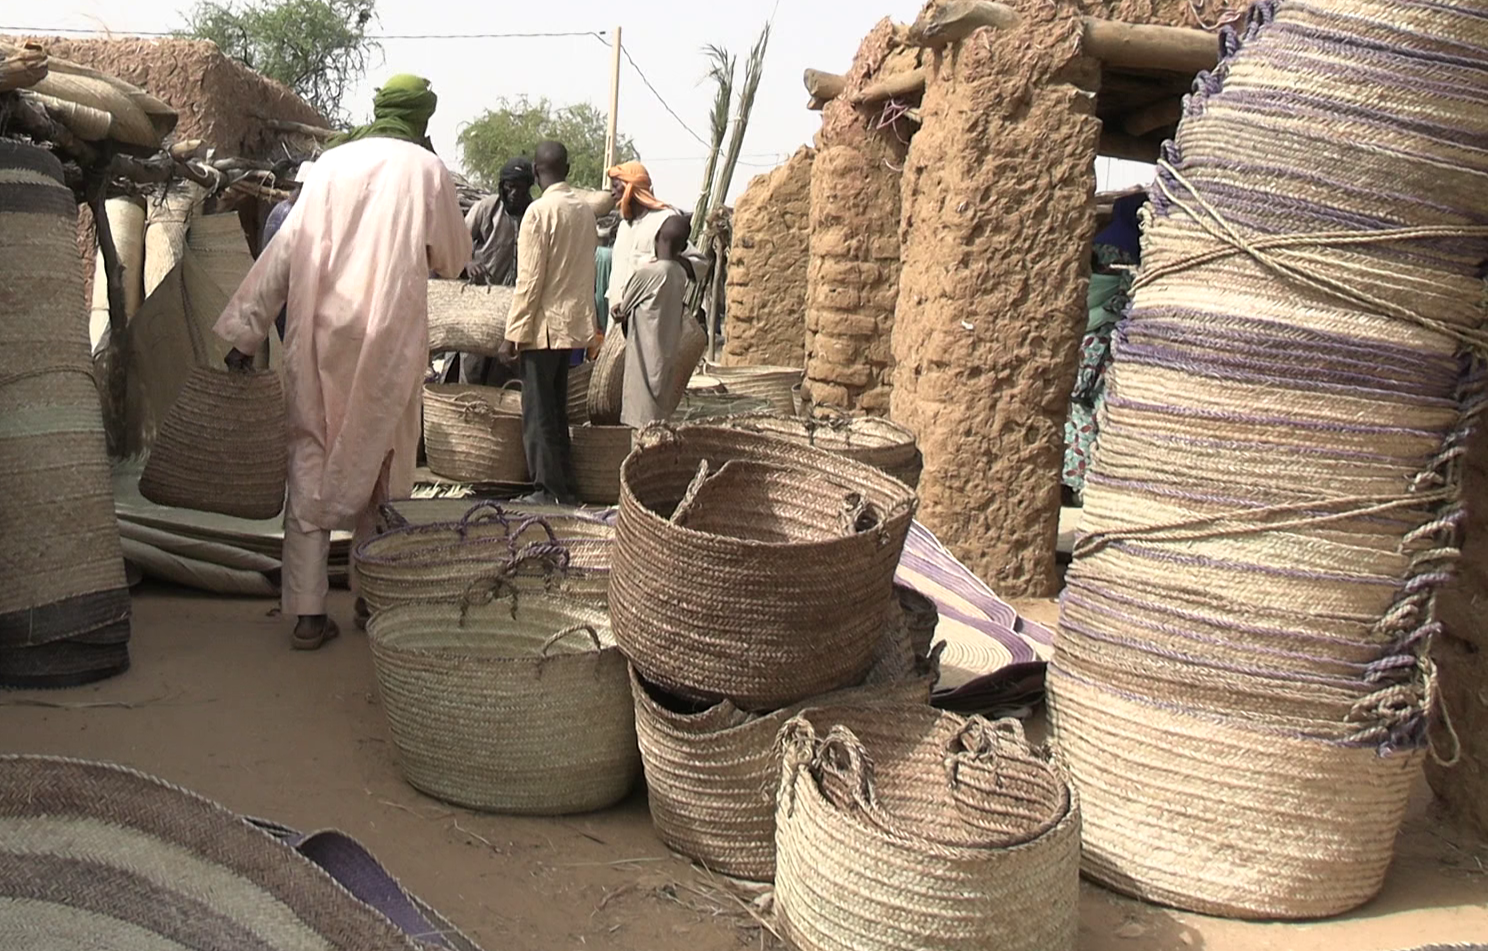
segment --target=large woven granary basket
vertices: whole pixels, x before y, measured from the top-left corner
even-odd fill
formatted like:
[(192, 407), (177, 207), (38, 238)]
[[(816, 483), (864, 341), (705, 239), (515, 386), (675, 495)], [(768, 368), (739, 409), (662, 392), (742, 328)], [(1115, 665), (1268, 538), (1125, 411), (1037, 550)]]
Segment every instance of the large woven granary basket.
[(504, 576), (523, 592), (543, 591), (601, 603), (607, 599), (612, 530), (605, 522), (582, 516), (521, 517), (508, 513), (495, 503), (474, 504), (459, 521), (401, 526), (366, 540), (355, 554), (360, 593), (372, 610), (382, 610), (401, 604), (422, 601), (458, 601), (474, 583)]
[(712, 363), (705, 363), (703, 371), (721, 381), (729, 393), (752, 396), (767, 400), (775, 413), (785, 416), (796, 415), (796, 402), (792, 390), (803, 382), (805, 374), (803, 369), (779, 366), (724, 366)]
[(686, 702), (648, 683), (631, 669), (636, 723), (651, 813), (657, 833), (671, 849), (723, 874), (750, 880), (770, 881), (775, 873), (775, 796), (779, 763), (776, 735), (787, 720), (807, 707), (832, 710), (833, 722), (856, 723), (863, 716), (879, 717), (878, 705), (927, 704), (937, 675), (936, 658), (918, 650), (922, 642), (907, 629), (908, 613), (893, 608), (881, 640), (875, 666), (864, 683), (765, 714), (750, 714), (726, 700), (710, 706)]
[(584, 504), (613, 505), (619, 501), (620, 487), (620, 468), (632, 447), (634, 430), (627, 426), (600, 426), (590, 424), (571, 428), (571, 444), (574, 476), (579, 498)]
[(617, 639), (643, 676), (678, 695), (700, 700), (729, 699), (745, 710), (770, 710), (858, 682), (869, 670), (883, 617), (893, 597), (892, 580), (916, 506), (914, 492), (877, 469), (826, 452), (753, 433), (716, 427), (657, 425), (644, 430), (622, 468), (622, 495), (617, 526), (610, 599)]
[(748, 414), (728, 417), (719, 421), (719, 425), (770, 435), (833, 452), (878, 468), (912, 487), (917, 486), (922, 465), (915, 435), (905, 427), (882, 418), (836, 414), (806, 418), (786, 417), (775, 414)]
[(619, 424), (622, 411), (625, 361), (625, 336), (618, 328), (614, 328), (606, 336), (595, 359), (590, 378), (587, 403), (588, 421), (593, 424), (606, 426)]
[(777, 801), (776, 918), (791, 944), (802, 951), (986, 951), (1073, 951), (1078, 933), (1080, 810), (1066, 775), (1044, 754), (1030, 748), (1017, 720), (985, 721), (908, 705), (844, 726), (812, 709), (799, 714), (783, 728), (781, 783)]
[(505, 337), (505, 328), (514, 293), (512, 287), (472, 285), (462, 280), (431, 279), (428, 283), (428, 309), (429, 347), (431, 352), (453, 352), (495, 357)]
[(156, 504), (206, 511), (250, 519), (271, 519), (283, 509), (286, 486), (288, 443), (284, 395), (278, 371), (263, 369), (236, 371), (200, 366), (192, 371), (172, 406), (162, 420), (138, 485), (142, 496)]
[(116, 522), (104, 430), (87, 337), (87, 315), (76, 245), (76, 203), (57, 158), (42, 149), (0, 139), (0, 277), (0, 526), (0, 686), (62, 686), (106, 677), (127, 667), (131, 605)]
[(529, 481), (523, 438), (520, 388), (512, 385), (502, 388), (462, 384), (431, 384), (424, 386), (423, 413), (425, 449), (430, 470), (436, 475), (459, 482), (522, 484)]
[(465, 807), (518, 814), (561, 814), (595, 810), (615, 803), (631, 789), (640, 768), (626, 665), (611, 637), (603, 609), (569, 599), (524, 593), (499, 585), (488, 603), (409, 603), (376, 614), (367, 625), (381, 696), (404, 775), (413, 786), (435, 797)]

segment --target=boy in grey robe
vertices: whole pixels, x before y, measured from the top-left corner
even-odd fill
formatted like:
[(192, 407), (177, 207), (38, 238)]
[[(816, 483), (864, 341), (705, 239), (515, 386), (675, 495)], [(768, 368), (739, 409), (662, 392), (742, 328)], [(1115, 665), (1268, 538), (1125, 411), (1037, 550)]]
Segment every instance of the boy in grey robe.
[(638, 430), (655, 421), (667, 419), (676, 408), (678, 397), (673, 393), (675, 376), (688, 368), (677, 367), (677, 350), (685, 316), (685, 294), (688, 278), (680, 259), (689, 239), (688, 218), (676, 214), (662, 224), (655, 241), (655, 257), (634, 270), (621, 295), (618, 320), (626, 336), (625, 361), (621, 422)]

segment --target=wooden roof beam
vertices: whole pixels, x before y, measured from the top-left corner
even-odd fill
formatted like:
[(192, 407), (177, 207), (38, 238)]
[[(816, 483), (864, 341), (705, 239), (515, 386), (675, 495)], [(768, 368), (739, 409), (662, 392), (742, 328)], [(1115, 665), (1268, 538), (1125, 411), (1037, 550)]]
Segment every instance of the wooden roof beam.
[[(1211, 34), (1194, 28), (1130, 24), (1084, 16), (1082, 49), (1085, 54), (1114, 66), (1168, 70), (1192, 74), (1215, 66), (1218, 60), (1218, 38)], [(964, 39), (980, 28), (1008, 29), (1020, 22), (1020, 15), (1012, 8), (993, 0), (953, 0), (949, 3), (922, 13), (909, 30), (909, 42), (923, 47), (941, 48)]]
[(846, 77), (841, 75), (813, 69), (805, 69), (803, 79), (806, 90), (811, 98), (823, 102), (829, 101), (841, 95), (846, 85)]

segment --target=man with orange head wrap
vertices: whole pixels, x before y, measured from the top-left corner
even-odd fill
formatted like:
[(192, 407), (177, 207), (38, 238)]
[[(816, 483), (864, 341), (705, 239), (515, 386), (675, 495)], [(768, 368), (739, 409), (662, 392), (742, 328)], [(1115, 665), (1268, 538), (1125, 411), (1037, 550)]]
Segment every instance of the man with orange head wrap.
[[(626, 162), (609, 169), (607, 173), (620, 217), (612, 254), (612, 268), (606, 297), (612, 312), (621, 304), (626, 286), (631, 276), (639, 266), (653, 259), (657, 236), (665, 220), (680, 214), (678, 210), (662, 201), (653, 193), (651, 179), (647, 170), (640, 162)], [(706, 279), (708, 270), (706, 260), (690, 242), (679, 259), (689, 279), (700, 283)]]

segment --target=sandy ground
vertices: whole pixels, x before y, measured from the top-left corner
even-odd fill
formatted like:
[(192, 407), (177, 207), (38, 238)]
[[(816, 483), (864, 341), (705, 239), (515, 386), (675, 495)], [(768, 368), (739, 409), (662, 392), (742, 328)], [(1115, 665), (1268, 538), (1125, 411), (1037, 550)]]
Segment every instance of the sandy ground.
[[(400, 780), (378, 701), (365, 637), (350, 629), (350, 596), (338, 593), (334, 608), (343, 623), (344, 635), (317, 654), (292, 653), (287, 647), (287, 629), (267, 602), (224, 600), (153, 586), (136, 597), (134, 670), (103, 684), (61, 692), (0, 694), (0, 749), (117, 761), (205, 794), (236, 810), (308, 830), (337, 827), (367, 844), (396, 876), (491, 951), (551, 951), (562, 948), (724, 951), (773, 945), (724, 884), (668, 853), (651, 829), (642, 791), (608, 812), (560, 819), (524, 819), (457, 811), (417, 793)], [(1080, 951), (1385, 951), (1488, 938), (1488, 847), (1440, 824), (1423, 787), (1400, 840), (1398, 856), (1382, 896), (1347, 918), (1305, 925), (1229, 922), (1155, 908), (1084, 886)]]

